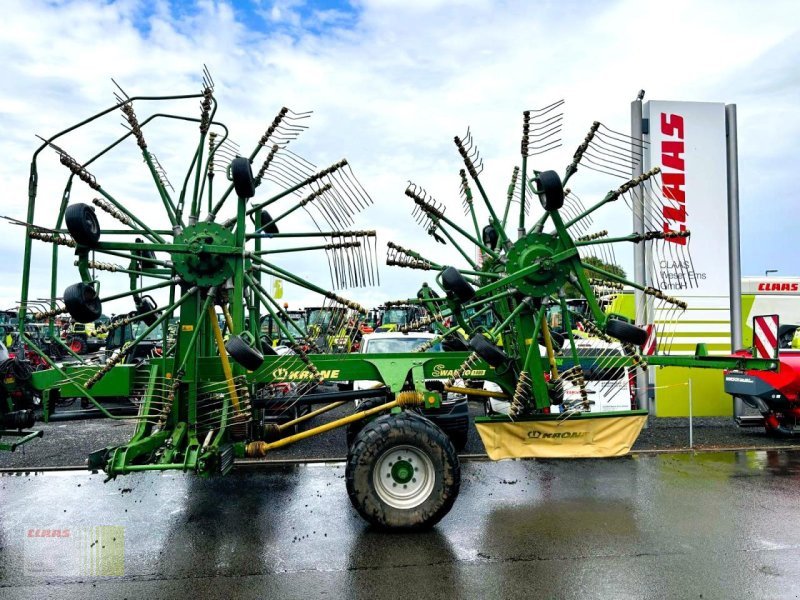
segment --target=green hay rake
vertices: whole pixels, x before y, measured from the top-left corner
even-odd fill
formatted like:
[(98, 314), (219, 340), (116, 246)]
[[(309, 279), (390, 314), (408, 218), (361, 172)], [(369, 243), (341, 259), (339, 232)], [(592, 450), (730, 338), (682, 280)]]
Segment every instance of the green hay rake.
[[(321, 355), (318, 340), (340, 335), (367, 310), (338, 293), (340, 288), (378, 284), (375, 231), (351, 230), (354, 214), (372, 203), (345, 159), (321, 170), (286, 147), (303, 132), (308, 114), (281, 109), (249, 154), (243, 156), (218, 118), (213, 82), (206, 70), (201, 91), (192, 95), (130, 97), (120, 89), (115, 105), (43, 141), (31, 163), (27, 217), (19, 223), (26, 231), (19, 319), (47, 323), (56, 344), (55, 318), (65, 313), (80, 322), (95, 321), (107, 306), (122, 307), (105, 330), (138, 324), (137, 336), (108, 357), (80, 356), (63, 347), (70, 360), (56, 362), (21, 331), (22, 340), (50, 367), (19, 378), (7, 377), (3, 435), (23, 433), (27, 440), (31, 397), (40, 396), (45, 406), (53, 406), (59, 397), (85, 398), (109, 419), (133, 419), (136, 431), (126, 445), (93, 452), (88, 465), (112, 476), (141, 471), (180, 470), (205, 475), (228, 473), (236, 457), (262, 457), (277, 447), (369, 418), (349, 452), (346, 481), (352, 503), (367, 520), (386, 527), (415, 528), (435, 523), (450, 509), (459, 489), (458, 458), (446, 436), (416, 411), (439, 406), (440, 394), (426, 389), (425, 379), (450, 377), (446, 389), (455, 389), (459, 378), (495, 381), (514, 407), (507, 419), (542, 419), (546, 408), (559, 401), (560, 382), (568, 378), (584, 388), (564, 291), (571, 283), (587, 301), (590, 309), (584, 326), (595, 335), (624, 341), (629, 354), (608, 359), (613, 367), (648, 364), (711, 367), (774, 368), (774, 362), (707, 357), (639, 356), (643, 330), (602, 313), (586, 270), (618, 284), (634, 285), (595, 266), (581, 254), (583, 249), (614, 242), (669, 241), (679, 234), (655, 231), (620, 239), (571, 237), (570, 229), (580, 228), (591, 213), (655, 176), (656, 170), (625, 184), (582, 213), (564, 203), (564, 187), (584, 157), (600, 127), (595, 125), (562, 179), (554, 171), (528, 172), (527, 160), (536, 147), (548, 149), (553, 140), (530, 138), (531, 113), (526, 113), (521, 169), (515, 169), (501, 218), (480, 182), (480, 162), (470, 136), (455, 141), (466, 168), (461, 173), (461, 188), (474, 231), (462, 228), (422, 189), (412, 185), (406, 192), (432, 237), (453, 244), (468, 263), (464, 269), (441, 265), (392, 243), (388, 263), (434, 271), (445, 296), (424, 285), (417, 297), (402, 302), (428, 306), (444, 340), (461, 329), (469, 333), (469, 347), (441, 354)], [(286, 428), (343, 403), (340, 396), (309, 415), (280, 426), (265, 424), (263, 414), (278, 381), (294, 384), (293, 402), (327, 381), (380, 380), (388, 390), (386, 403), (295, 435), (285, 436)], [(92, 172), (122, 148), (136, 151), (153, 186), (152, 198), (139, 211), (101, 184)], [(155, 123), (190, 126), (199, 130), (180, 191), (176, 192), (144, 137)], [(264, 277), (276, 277), (320, 295), (333, 318), (311, 335), (297, 327), (268, 289)], [(78, 160), (64, 149), (72, 136), (119, 109), (128, 131), (89, 159)], [(69, 173), (59, 207), (39, 206), (39, 158), (50, 148)], [(333, 289), (314, 284), (276, 260), (293, 252), (326, 252)], [(50, 281), (43, 300), (34, 296), (34, 242), (50, 245)], [(570, 353), (562, 357), (545, 322), (546, 309), (555, 303), (563, 308)], [(259, 336), (261, 318), (266, 312), (281, 329), (292, 351), (279, 355)], [(159, 112), (140, 120), (133, 107), (171, 105), (200, 101), (200, 116)], [(72, 249), (81, 280), (60, 287), (60, 248)], [(103, 405), (103, 398), (131, 398), (139, 405), (136, 417), (115, 417)], [(301, 208), (314, 220), (315, 231), (286, 232), (279, 229)], [(532, 197), (538, 198), (545, 213), (527, 230), (526, 209)], [(489, 214), (489, 224), (481, 230), (471, 188), (474, 184)], [(513, 202), (520, 204), (516, 242), (507, 231)], [(142, 357), (135, 349), (160, 334), (160, 349)], [(533, 130), (553, 125), (547, 110), (533, 113)], [(126, 289), (108, 291), (107, 272), (127, 279)], [(459, 235), (481, 250), (481, 262), (455, 240)], [(677, 302), (659, 290), (644, 288), (645, 294), (667, 303)], [(584, 395), (582, 404), (568, 409), (579, 420), (589, 407)], [(488, 327), (478, 322), (491, 313), (495, 324)], [(95, 197), (89, 202), (77, 201), (87, 191)], [(309, 238), (311, 245), (291, 245)]]

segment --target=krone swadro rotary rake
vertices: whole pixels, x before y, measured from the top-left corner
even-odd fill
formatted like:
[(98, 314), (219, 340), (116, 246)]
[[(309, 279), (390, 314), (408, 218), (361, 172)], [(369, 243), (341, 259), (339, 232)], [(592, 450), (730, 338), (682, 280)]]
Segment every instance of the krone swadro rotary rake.
[[(424, 285), (416, 297), (396, 302), (422, 304), (432, 312), (425, 323), (414, 323), (410, 328), (433, 323), (441, 334), (434, 340), (467, 346), (471, 355), (451, 376), (449, 386), (480, 362), (489, 363), (500, 391), (481, 394), (508, 401), (508, 413), (475, 420), (489, 454), (494, 458), (537, 456), (599, 456), (626, 453), (646, 420), (646, 410), (592, 411), (593, 400), (586, 384), (587, 373), (602, 372), (607, 386), (622, 378), (625, 369), (646, 369), (648, 365), (724, 368), (731, 359), (708, 356), (701, 345), (694, 356), (668, 356), (678, 312), (686, 310), (686, 302), (658, 288), (629, 281), (615, 261), (614, 244), (648, 244), (653, 264), (669, 264), (669, 272), (650, 279), (664, 282), (670, 291), (696, 287), (688, 245), (689, 231), (672, 232), (660, 217), (671, 196), (660, 188), (658, 167), (628, 180), (641, 152), (641, 144), (595, 121), (564, 172), (529, 170), (528, 158), (561, 146), (562, 100), (539, 110), (524, 111), (520, 166), (514, 167), (503, 202), (492, 202), (481, 182), (483, 163), (471, 133), (453, 139), (464, 166), (460, 173), (460, 192), (468, 223), (465, 227), (446, 215), (446, 206), (414, 182), (404, 192), (414, 203), (413, 215), (437, 243), (452, 245), (467, 265), (459, 267), (440, 264), (423, 254), (389, 241), (387, 264), (439, 273), (435, 276), (444, 296)], [(656, 318), (649, 335), (657, 336), (662, 353), (642, 356), (641, 348), (648, 340), (648, 330), (629, 322), (624, 316), (606, 313), (597, 295), (620, 290), (625, 286), (639, 290)], [(646, 231), (610, 238), (608, 231), (589, 232), (593, 212), (622, 198), (631, 210), (646, 206)], [(627, 180), (587, 209), (566, 187), (580, 166)], [(530, 215), (530, 205), (540, 206), (539, 214)], [(482, 228), (479, 204), (488, 221)], [(758, 368), (775, 368), (768, 360)], [(556, 315), (559, 329), (550, 328)]]
[[(354, 214), (372, 203), (344, 160), (321, 170), (287, 148), (305, 128), (309, 115), (282, 108), (248, 155), (242, 155), (218, 117), (211, 76), (205, 71), (199, 94), (130, 97), (120, 89), (115, 105), (45, 140), (32, 156), (27, 217), (9, 220), (25, 227), (26, 235), (19, 320), (48, 323), (49, 339), (67, 358), (57, 360), (21, 326), (20, 339), (48, 368), (33, 371), (20, 367), (25, 353), (4, 366), (3, 435), (29, 437), (31, 409), (40, 398), (46, 415), (60, 398), (81, 398), (111, 419), (132, 418), (136, 428), (129, 443), (93, 452), (88, 467), (103, 470), (111, 477), (139, 471), (180, 470), (206, 475), (227, 473), (236, 457), (261, 457), (281, 446), (358, 421), (371, 421), (353, 433), (346, 469), (347, 492), (359, 513), (375, 525), (413, 529), (435, 523), (452, 507), (460, 485), (458, 456), (446, 435), (422, 414), (440, 407), (441, 391), (482, 395), (468, 380), (494, 380), (502, 391), (482, 393), (514, 399), (510, 419), (537, 418), (560, 397), (559, 382), (569, 378), (583, 390), (568, 309), (563, 311), (571, 352), (564, 357), (544, 318), (548, 305), (564, 306), (566, 285), (574, 285), (590, 306), (584, 324), (589, 334), (623, 340), (628, 355), (609, 358), (613, 367), (645, 363), (635, 348), (644, 341), (641, 329), (601, 312), (585, 268), (617, 284), (626, 281), (597, 267), (582, 251), (614, 240), (588, 235), (573, 241), (569, 230), (582, 227), (593, 210), (651, 180), (655, 171), (622, 186), (584, 214), (569, 212), (563, 186), (599, 135), (596, 125), (562, 179), (553, 171), (527, 173), (527, 157), (532, 147), (551, 145), (547, 138), (530, 144), (531, 115), (527, 113), (521, 170), (515, 170), (501, 219), (479, 183), (480, 164), (470, 137), (455, 140), (467, 168), (461, 173), (462, 189), (475, 234), (459, 227), (417, 186), (407, 191), (434, 238), (454, 244), (457, 233), (482, 250), (480, 263), (459, 247), (470, 268), (444, 267), (391, 243), (389, 264), (437, 270), (444, 298), (425, 285), (411, 302), (429, 306), (442, 338), (451, 340), (459, 328), (470, 333), (469, 346), (449, 353), (323, 354), (336, 348), (350, 348), (366, 310), (333, 290), (378, 283), (374, 231), (352, 230)], [(67, 316), (80, 323), (100, 320), (103, 310), (115, 315), (102, 329), (123, 342), (104, 354), (77, 355), (59, 338), (55, 323)], [(272, 276), (322, 296), (320, 319), (307, 331), (287, 314), (262, 279)], [(183, 184), (176, 191), (144, 135), (176, 148), (176, 139), (164, 140), (158, 133), (188, 126), (193, 131)], [(128, 131), (88, 159), (78, 160), (65, 149), (82, 131), (120, 109)], [(119, 170), (119, 154), (129, 151), (153, 185), (149, 196), (141, 186), (129, 186), (124, 202), (94, 174)], [(39, 158), (50, 148), (69, 173), (57, 210), (39, 202)], [(320, 252), (326, 252), (333, 289), (324, 289), (277, 260), (294, 252)], [(286, 434), (298, 424), (355, 398), (376, 398), (352, 415), (291, 435)], [(772, 361), (657, 357), (648, 357), (649, 363), (771, 369)], [(321, 387), (329, 381), (382, 380), (383, 389), (335, 393)], [(265, 418), (271, 410), (288, 411), (311, 396), (319, 409), (276, 425)], [(159, 110), (140, 120), (133, 107), (179, 107), (190, 101), (200, 103), (199, 117)], [(134, 417), (113, 416), (102, 404), (107, 398), (129, 398), (139, 406)], [(81, 279), (60, 285), (62, 247), (71, 249)], [(50, 245), (50, 277), (41, 291), (40, 261), (33, 261), (34, 242)], [(278, 352), (261, 333), (262, 316), (276, 324), (288, 346)], [(315, 231), (281, 231), (301, 208), (314, 220)], [(489, 225), (480, 230), (467, 173), (490, 214)], [(529, 231), (524, 228), (529, 198), (537, 197), (546, 211)], [(520, 204), (517, 241), (505, 232), (512, 202)], [(668, 241), (678, 234), (660, 232), (629, 236), (626, 241)], [(585, 401), (570, 408), (576, 422), (588, 415)], [(607, 455), (628, 447), (619, 441), (594, 453)], [(432, 391), (426, 382), (449, 377), (443, 390)], [(674, 300), (649, 287), (645, 292), (664, 303)], [(551, 123), (543, 110), (531, 122)], [(291, 245), (308, 237), (317, 241), (311, 246)], [(119, 278), (128, 285), (112, 287)]]

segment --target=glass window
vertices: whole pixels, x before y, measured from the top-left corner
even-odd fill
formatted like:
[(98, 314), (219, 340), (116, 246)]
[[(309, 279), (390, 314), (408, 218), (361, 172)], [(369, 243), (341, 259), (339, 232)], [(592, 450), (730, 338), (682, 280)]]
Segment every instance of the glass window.
[[(395, 353), (412, 352), (417, 348), (427, 342), (428, 338), (410, 337), (406, 337), (375, 339), (369, 340), (366, 349), (366, 353)], [(442, 351), (441, 346), (438, 342), (429, 351), (438, 352)]]

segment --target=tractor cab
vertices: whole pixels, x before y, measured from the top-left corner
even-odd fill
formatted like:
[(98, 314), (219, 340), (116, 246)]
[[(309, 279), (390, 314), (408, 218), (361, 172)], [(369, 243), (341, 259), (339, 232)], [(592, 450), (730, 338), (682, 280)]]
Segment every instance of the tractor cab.
[(374, 331), (378, 333), (383, 332), (396, 331), (401, 328), (407, 328), (414, 331), (426, 331), (430, 329), (429, 326), (421, 326), (415, 325), (419, 320), (427, 316), (428, 312), (425, 308), (417, 305), (393, 305), (390, 307), (379, 307), (378, 312), (378, 324)]

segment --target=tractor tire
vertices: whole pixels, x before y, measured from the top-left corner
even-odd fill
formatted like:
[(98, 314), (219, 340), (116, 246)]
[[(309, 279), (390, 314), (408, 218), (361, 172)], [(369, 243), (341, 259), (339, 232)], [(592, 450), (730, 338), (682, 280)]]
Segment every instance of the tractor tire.
[(246, 157), (235, 157), (231, 163), (231, 176), (233, 180), (234, 187), (238, 197), (246, 199), (252, 198), (255, 194), (255, 183), (250, 162)]
[(605, 332), (610, 336), (620, 340), (620, 341), (638, 346), (642, 346), (647, 340), (648, 335), (646, 330), (634, 325), (618, 319), (608, 319), (606, 325)]
[(548, 211), (560, 210), (564, 203), (564, 192), (563, 185), (559, 176), (555, 171), (550, 170), (542, 172), (534, 179), (538, 185), (536, 191), (542, 207)]
[(73, 352), (78, 355), (85, 354), (87, 350), (87, 342), (79, 337), (73, 337), (67, 341), (67, 344), (70, 349)]
[(468, 282), (458, 270), (453, 267), (446, 267), (442, 272), (441, 278), (442, 286), (450, 297), (462, 303), (472, 300), (475, 296), (475, 290), (472, 285)]
[(348, 453), (345, 475), (347, 492), (353, 506), (364, 519), (378, 528), (409, 531), (430, 528), (445, 516), (453, 506), (460, 487), (460, 466), (456, 452), (448, 437), (437, 427), (425, 419), (403, 414), (382, 416), (370, 423), (360, 432)]
[(93, 207), (84, 203), (78, 203), (67, 206), (65, 213), (65, 224), (72, 238), (77, 244), (90, 247), (95, 247), (99, 241), (101, 231), (98, 220)]
[(262, 209), (256, 212), (256, 228), (264, 233), (274, 235), (279, 234), (279, 227), (274, 223), (272, 218), (266, 210)]
[(78, 323), (86, 323), (93, 322), (99, 319), (102, 314), (102, 308), (100, 300), (94, 287), (88, 283), (80, 282), (67, 287), (64, 292), (63, 299), (66, 310)]
[(472, 350), (493, 367), (498, 367), (508, 362), (510, 358), (504, 351), (481, 334), (479, 333), (472, 337), (469, 343)]
[[(380, 414), (374, 417), (362, 419), (349, 424), (346, 429), (346, 439), (347, 447), (350, 449), (361, 430), (373, 420), (383, 415)], [(356, 413), (368, 410), (389, 402), (386, 397), (374, 397), (367, 398), (360, 402), (355, 410)]]
[(259, 351), (251, 347), (238, 335), (232, 335), (224, 346), (230, 357), (242, 366), (251, 371), (257, 370), (264, 363), (264, 357)]

